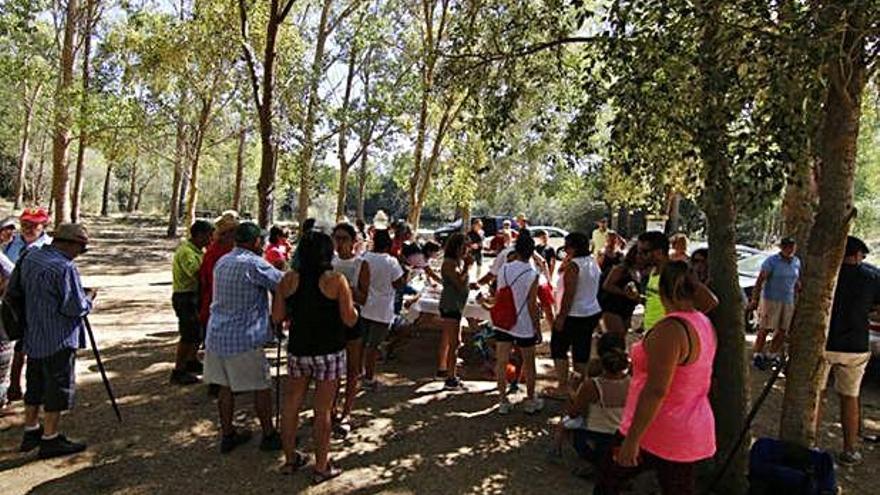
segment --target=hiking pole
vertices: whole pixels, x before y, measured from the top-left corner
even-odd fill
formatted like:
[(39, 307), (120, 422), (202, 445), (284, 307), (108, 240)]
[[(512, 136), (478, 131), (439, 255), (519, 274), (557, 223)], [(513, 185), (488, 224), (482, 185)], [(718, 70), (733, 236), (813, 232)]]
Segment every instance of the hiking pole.
[(761, 393), (753, 405), (746, 419), (742, 429), (733, 447), (727, 455), (721, 468), (713, 479), (705, 493), (709, 494), (713, 493), (716, 486), (728, 471), (736, 453), (741, 447), (761, 406), (766, 399), (780, 375), (783, 369), (787, 367), (788, 361), (787, 356), (774, 370)]
[(275, 414), (275, 427), (280, 429), (281, 401), (281, 359), (282, 341), (283, 333), (279, 325), (274, 325), (274, 329), (277, 342), (276, 365), (276, 375)]
[(114, 411), (117, 418), (120, 423), (122, 422), (122, 416), (113, 392), (97, 347), (93, 331), (87, 316), (84, 316), (83, 318), (93, 352), (100, 374)]

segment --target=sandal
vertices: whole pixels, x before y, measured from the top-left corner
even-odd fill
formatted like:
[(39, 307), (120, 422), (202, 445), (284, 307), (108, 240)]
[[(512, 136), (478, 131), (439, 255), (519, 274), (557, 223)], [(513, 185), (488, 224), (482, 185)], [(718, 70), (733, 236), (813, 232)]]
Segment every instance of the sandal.
[(313, 474), (312, 481), (312, 485), (317, 485), (340, 476), (343, 472), (342, 469), (335, 465), (331, 462), (328, 462), (328, 466), (327, 471), (321, 472), (316, 469)]
[(281, 468), (281, 473), (285, 475), (291, 475), (295, 473), (304, 466), (308, 464), (308, 459), (306, 455), (298, 451), (295, 451), (295, 456), (293, 461), (289, 461), (284, 464)]

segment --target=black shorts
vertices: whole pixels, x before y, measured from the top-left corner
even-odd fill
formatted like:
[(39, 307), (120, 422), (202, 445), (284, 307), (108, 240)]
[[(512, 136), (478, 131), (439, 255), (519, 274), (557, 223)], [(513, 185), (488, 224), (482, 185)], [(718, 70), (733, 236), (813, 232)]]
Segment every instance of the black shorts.
[(529, 338), (524, 338), (516, 337), (508, 333), (496, 329), (494, 335), (496, 342), (512, 342), (516, 346), (520, 348), (525, 348), (534, 347), (538, 342), (537, 335)]
[(584, 317), (566, 316), (562, 331), (553, 331), (551, 335), (551, 357), (555, 360), (567, 359), (570, 348), (574, 363), (587, 363), (589, 360), (592, 335), (600, 320), (601, 313), (592, 316)]
[(462, 319), (462, 311), (448, 311), (440, 309), (440, 314), (441, 318), (448, 319), (452, 319), (458, 321)]
[(354, 341), (363, 338), (363, 329), (362, 320), (359, 318), (353, 327), (345, 327), (345, 338), (346, 342)]
[(45, 412), (57, 412), (69, 410), (73, 407), (75, 391), (75, 349), (65, 348), (50, 356), (42, 358), (27, 357), (25, 404), (31, 406), (42, 406)]
[(199, 318), (199, 297), (197, 292), (175, 292), (172, 296), (172, 305), (178, 320), (178, 331), (180, 335), (180, 342), (187, 344), (200, 344), (202, 341), (202, 328)]

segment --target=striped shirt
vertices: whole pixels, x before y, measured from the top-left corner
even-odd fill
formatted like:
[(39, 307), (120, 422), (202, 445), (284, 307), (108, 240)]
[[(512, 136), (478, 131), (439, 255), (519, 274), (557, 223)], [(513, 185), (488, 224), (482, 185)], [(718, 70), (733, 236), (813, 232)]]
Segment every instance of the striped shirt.
[(85, 344), (83, 317), (89, 313), (93, 304), (86, 296), (74, 261), (52, 245), (47, 245), (29, 252), (21, 265), (21, 278), (26, 304), (25, 309), (27, 328), (24, 337), (24, 351), (30, 357), (38, 359), (48, 357), (63, 349), (70, 348), (74, 349), (83, 348)]
[(41, 247), (52, 242), (52, 237), (45, 233), (42, 233), (34, 242), (27, 244), (22, 235), (18, 232), (5, 248), (4, 253), (14, 265), (20, 257), (22, 252), (26, 249), (37, 248)]
[(245, 249), (237, 247), (217, 261), (213, 274), (213, 293), (205, 345), (207, 351), (220, 356), (229, 356), (253, 350), (262, 346), (271, 336), (269, 328), (269, 306), (268, 291), (275, 290), (283, 274), (258, 255)]

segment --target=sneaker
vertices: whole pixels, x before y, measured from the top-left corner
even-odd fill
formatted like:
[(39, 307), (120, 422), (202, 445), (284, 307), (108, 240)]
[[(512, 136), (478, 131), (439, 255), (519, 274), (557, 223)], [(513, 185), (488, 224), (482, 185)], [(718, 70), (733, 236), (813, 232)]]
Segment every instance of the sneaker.
[(765, 355), (759, 354), (755, 354), (753, 357), (752, 363), (755, 368), (762, 371), (766, 371), (768, 368), (768, 361)]
[(445, 380), (444, 386), (444, 390), (448, 391), (452, 391), (465, 390), (465, 388), (461, 381), (458, 377), (450, 377)]
[(543, 410), (544, 406), (544, 399), (536, 398), (534, 399), (528, 399), (524, 401), (523, 411), (527, 414), (535, 414)]
[(268, 435), (263, 435), (260, 444), (259, 449), (262, 451), (280, 451), (282, 448), (282, 440), (280, 434), (276, 431), (274, 431)]
[(38, 429), (30, 431), (24, 431), (23, 438), (19, 450), (21, 452), (28, 452), (40, 446), (40, 442), (43, 434), (43, 427), (41, 424)]
[(192, 374), (186, 371), (182, 370), (176, 370), (176, 369), (172, 371), (170, 379), (170, 383), (176, 385), (186, 386), (195, 384), (200, 382), (199, 378)]
[(767, 368), (771, 370), (779, 369), (783, 366), (784, 362), (782, 355), (773, 355), (768, 357), (767, 358)]
[(221, 453), (224, 454), (229, 453), (237, 447), (249, 441), (252, 436), (251, 432), (244, 430), (246, 431), (237, 431), (229, 435), (224, 435), (221, 442), (220, 449)]
[(186, 363), (185, 367), (185, 371), (191, 374), (198, 375), (202, 375), (204, 371), (204, 367), (203, 363), (197, 360), (193, 360), (195, 361), (190, 361)]
[(337, 439), (341, 440), (347, 438), (347, 437), (351, 431), (351, 424), (347, 421), (334, 422), (332, 425), (332, 436)]
[(38, 458), (45, 459), (60, 457), (75, 454), (86, 450), (86, 445), (82, 443), (73, 442), (69, 440), (63, 435), (58, 435), (51, 439), (40, 439)]
[(838, 463), (850, 466), (860, 464), (863, 460), (862, 454), (858, 451), (844, 451), (837, 456)]
[(512, 410), (513, 406), (505, 397), (504, 399), (500, 400), (498, 406), (498, 413), (501, 415), (505, 415), (509, 414)]
[(564, 416), (562, 420), (563, 427), (568, 430), (572, 430), (581, 429), (586, 430), (586, 424), (585, 420), (583, 416), (578, 416), (574, 417)]
[(508, 390), (508, 394), (510, 395), (517, 394), (519, 391), (519, 387), (518, 383), (515, 381), (510, 383)]

